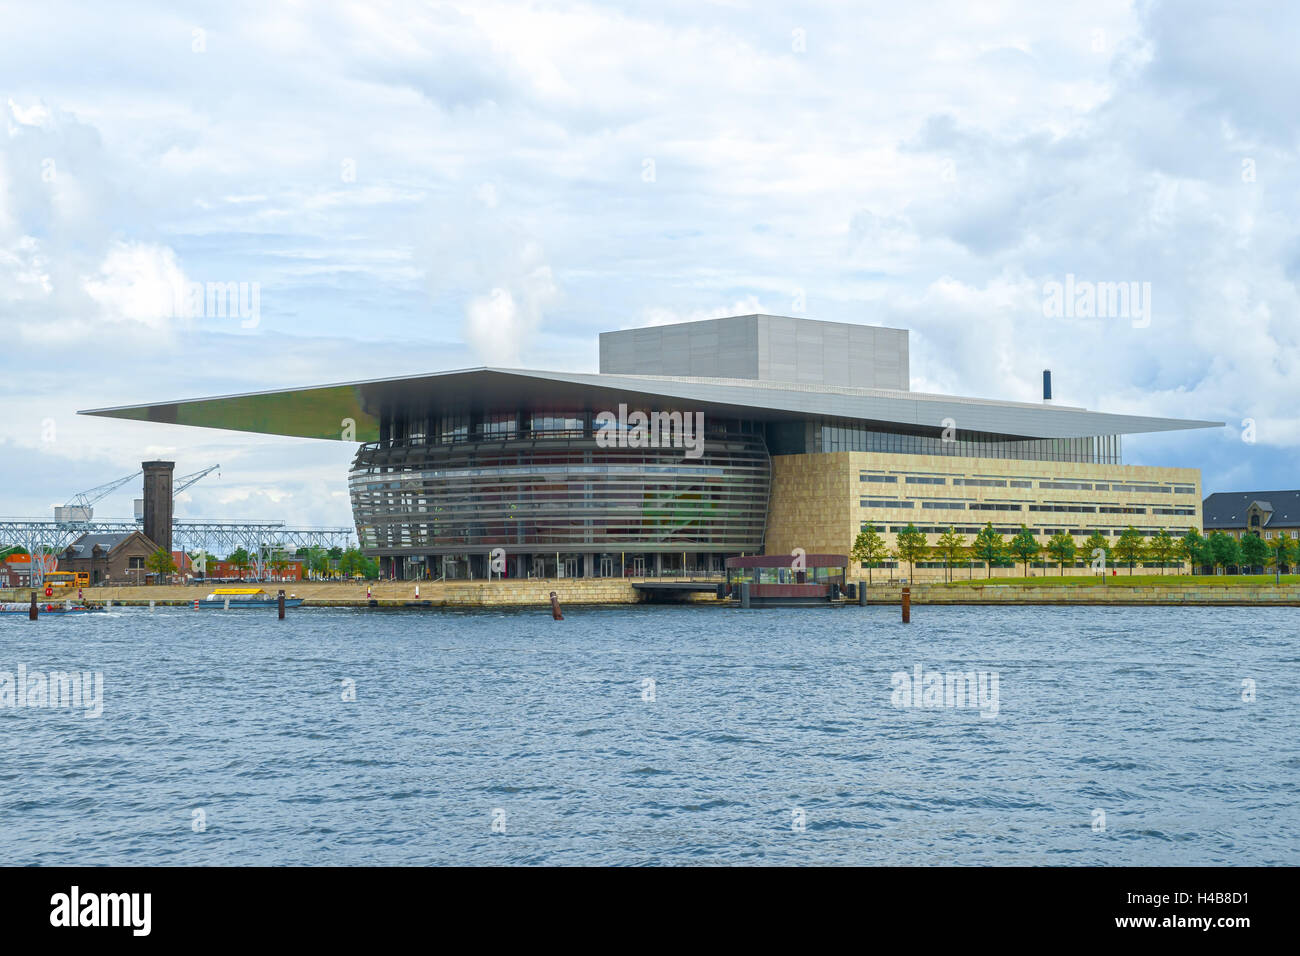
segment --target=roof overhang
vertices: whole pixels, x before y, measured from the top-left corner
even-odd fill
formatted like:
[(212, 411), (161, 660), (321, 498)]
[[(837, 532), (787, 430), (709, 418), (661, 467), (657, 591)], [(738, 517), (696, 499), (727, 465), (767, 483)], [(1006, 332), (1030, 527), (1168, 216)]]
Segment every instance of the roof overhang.
[(386, 411), (433, 415), (444, 409), (470, 408), (485, 411), (527, 408), (615, 410), (620, 403), (642, 409), (671, 408), (704, 412), (706, 416), (792, 422), (816, 416), (933, 430), (947, 428), (949, 419), (959, 431), (985, 432), (1019, 438), (1071, 438), (1220, 427), (1219, 422), (1101, 413), (1070, 406), (1009, 402), (898, 391), (721, 379), (570, 373), (485, 367), (405, 377), (81, 411), (86, 415), (298, 437), (362, 442), (378, 440), (380, 422)]

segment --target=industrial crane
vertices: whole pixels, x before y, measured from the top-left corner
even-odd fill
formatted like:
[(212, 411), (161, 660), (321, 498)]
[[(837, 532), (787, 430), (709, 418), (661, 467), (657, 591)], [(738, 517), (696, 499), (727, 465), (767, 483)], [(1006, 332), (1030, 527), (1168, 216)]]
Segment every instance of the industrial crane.
[[(207, 475), (219, 469), (221, 465), (217, 464), (192, 474), (178, 477), (173, 480), (173, 506), (178, 495)], [(143, 499), (135, 499), (135, 518), (137, 522), (143, 520)]]
[(93, 516), (93, 505), (123, 485), (141, 476), (143, 471), (137, 471), (127, 476), (75, 495), (64, 507), (55, 507), (55, 520), (61, 522), (89, 522)]
[(175, 479), (173, 486), (173, 499), (182, 492), (210, 473), (219, 469), (221, 465), (217, 464), (195, 473)]
[[(54, 508), (54, 519), (65, 533), (88, 530), (93, 519), (93, 505), (127, 483), (140, 478), (142, 470), (126, 476), (77, 494), (63, 506)], [(173, 502), (176, 496), (204, 477), (220, 468), (219, 464), (173, 480)], [(142, 499), (136, 499), (136, 521), (142, 520)]]

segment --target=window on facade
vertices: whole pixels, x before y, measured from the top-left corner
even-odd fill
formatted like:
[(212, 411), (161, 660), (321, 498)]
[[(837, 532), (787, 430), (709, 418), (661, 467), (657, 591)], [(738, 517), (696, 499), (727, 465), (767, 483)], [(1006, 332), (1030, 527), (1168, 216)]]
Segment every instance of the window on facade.
[(581, 436), (584, 429), (584, 418), (575, 414), (553, 413), (538, 413), (531, 416), (530, 429), (534, 434), (567, 435)]
[(502, 439), (513, 438), (517, 430), (517, 416), (513, 413), (494, 413), (484, 417), (482, 424), (482, 431), (484, 439)]
[(468, 413), (454, 413), (437, 417), (434, 421), (434, 434), (441, 443), (448, 444), (467, 441), (469, 437), (469, 418)]
[[(857, 451), (1009, 459), (1119, 464), (1121, 460), (1119, 436), (1101, 436), (1066, 439), (1018, 439), (978, 432), (960, 431), (955, 437), (936, 434), (924, 435), (874, 430), (859, 422), (813, 419), (806, 423), (807, 435), (803, 450), (810, 452)], [(790, 432), (796, 443), (799, 437)]]

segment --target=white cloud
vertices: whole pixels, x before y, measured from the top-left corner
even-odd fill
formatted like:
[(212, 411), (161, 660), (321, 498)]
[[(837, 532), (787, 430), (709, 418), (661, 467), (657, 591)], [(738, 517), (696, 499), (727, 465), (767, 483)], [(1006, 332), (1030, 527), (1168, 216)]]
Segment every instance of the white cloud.
[(52, 119), (49, 111), (43, 104), (38, 102), (26, 107), (20, 105), (10, 98), (8, 104), (11, 117), (16, 122), (23, 125), (40, 127), (45, 125)]
[(155, 330), (167, 328), (176, 319), (185, 314), (183, 308), (178, 308), (187, 280), (171, 249), (141, 242), (114, 241), (110, 246), (97, 274), (83, 279), (86, 292), (100, 307), (104, 318), (113, 322), (131, 321), (144, 324)]
[[(744, 4), (526, 4), (489, 0), (405, 9), (346, 4), (253, 8), (207, 17), (207, 52), (194, 53), (186, 18), (147, 5), (79, 10), (76, 31), (48, 4), (7, 10), (0, 60), (8, 116), (0, 140), (0, 327), (14, 344), (0, 361), (25, 414), (65, 404), (69, 380), (86, 406), (489, 363), (577, 368), (593, 365), (598, 330), (750, 312), (790, 313), (801, 290), (809, 317), (912, 328), (915, 387), (1007, 398), (1034, 398), (1041, 368), (1052, 366), (1062, 400), (1110, 410), (1262, 422), (1256, 446), (1206, 433), (1130, 441), (1130, 457), (1154, 447), (1172, 463), (1205, 464), (1207, 490), (1224, 481), (1292, 486), (1300, 271), (1300, 174), (1289, 99), (1300, 80), (1300, 62), (1288, 52), (1300, 13), (1284, 5), (1244, 9), (1109, 1), (1067, 8), (1024, 2), (858, 11), (834, 2), (763, 11)], [(1149, 327), (1043, 319), (1042, 285), (1070, 273), (1097, 281), (1150, 280), (1157, 310)], [(183, 274), (200, 281), (260, 281), (264, 314), (255, 338), (228, 343), (225, 326), (168, 324), (161, 292)], [(150, 428), (82, 420), (42, 455), (131, 460)], [(51, 370), (35, 329), (82, 328)], [(260, 452), (255, 466), (266, 483), (287, 483), (299, 462)], [(0, 440), (34, 442), (17, 419), (0, 426)], [(290, 504), (251, 496), (245, 506), (266, 516)], [(217, 364), (195, 380), (191, 355)], [(273, 361), (248, 348), (275, 342)], [(642, 179), (644, 159), (655, 160), (654, 182)], [(241, 436), (225, 448), (264, 447)], [(183, 447), (214, 440), (200, 430)]]
[[(771, 310), (764, 308), (759, 299), (754, 296), (748, 296), (727, 306), (716, 306), (683, 313), (668, 307), (652, 307), (645, 309), (638, 321), (625, 323), (622, 327), (655, 326), (673, 324), (739, 315), (762, 314), (771, 314)], [(775, 314), (787, 314), (787, 311), (777, 310)]]
[(37, 300), (49, 296), (53, 290), (48, 261), (42, 253), (40, 241), (31, 236), (20, 236), (8, 249), (0, 248), (0, 294), (0, 301), (8, 300), (12, 302)]
[(540, 326), (543, 307), (556, 297), (557, 291), (549, 266), (538, 265), (519, 279), (517, 293), (508, 288), (496, 287), (489, 294), (472, 298), (466, 308), (465, 340), (485, 364), (517, 367), (525, 365), (522, 356)]

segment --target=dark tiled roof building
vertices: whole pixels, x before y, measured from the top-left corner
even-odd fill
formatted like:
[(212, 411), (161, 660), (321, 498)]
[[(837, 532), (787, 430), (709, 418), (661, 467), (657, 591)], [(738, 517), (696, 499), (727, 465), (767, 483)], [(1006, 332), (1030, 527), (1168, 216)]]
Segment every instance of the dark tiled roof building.
[(81, 536), (60, 553), (58, 559), (58, 570), (89, 573), (91, 584), (110, 583), (144, 583), (146, 572), (145, 559), (160, 548), (142, 533), (138, 531), (118, 534), (87, 533)]
[(1279, 491), (1223, 492), (1212, 494), (1203, 500), (1203, 526), (1205, 533), (1222, 530), (1239, 538), (1245, 531), (1253, 531), (1268, 539), (1281, 534), (1294, 538), (1300, 537), (1300, 490)]

